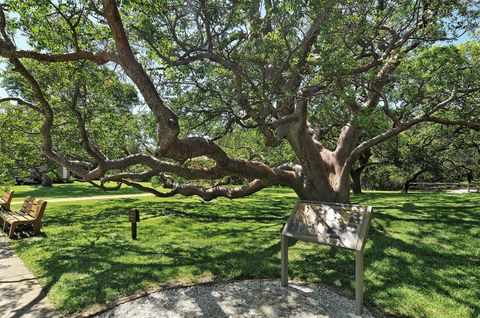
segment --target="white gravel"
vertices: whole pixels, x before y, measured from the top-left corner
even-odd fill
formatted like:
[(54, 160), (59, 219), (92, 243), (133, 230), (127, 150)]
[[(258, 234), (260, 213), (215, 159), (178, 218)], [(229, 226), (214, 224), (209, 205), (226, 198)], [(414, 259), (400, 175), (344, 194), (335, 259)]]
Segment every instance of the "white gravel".
[(448, 192), (453, 193), (478, 193), (480, 192), (478, 187), (472, 187), (470, 190), (470, 191), (467, 189), (457, 189), (451, 190)]
[[(148, 318), (166, 317), (170, 318), (189, 317), (303, 317), (359, 317), (354, 314), (354, 300), (346, 298), (325, 287), (318, 285), (298, 285), (292, 284), (287, 288), (281, 288), (279, 280), (248, 280), (229, 283), (218, 283), (173, 289), (167, 289), (120, 305), (109, 311), (100, 314), (95, 318), (132, 317)], [(364, 307), (364, 313), (362, 317), (373, 317)]]

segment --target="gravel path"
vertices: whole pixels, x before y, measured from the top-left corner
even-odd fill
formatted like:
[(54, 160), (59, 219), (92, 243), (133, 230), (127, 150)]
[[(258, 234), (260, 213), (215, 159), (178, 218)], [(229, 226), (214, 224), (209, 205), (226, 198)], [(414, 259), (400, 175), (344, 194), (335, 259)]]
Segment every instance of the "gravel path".
[[(279, 280), (249, 280), (230, 283), (219, 283), (172, 289), (167, 289), (120, 305), (95, 317), (100, 318), (135, 317), (143, 318), (164, 317), (172, 318), (189, 317), (290, 317), (294, 318), (305, 317), (359, 317), (354, 314), (354, 300), (348, 299), (323, 286), (315, 285), (298, 285), (292, 284), (287, 288), (281, 288)], [(364, 307), (364, 313), (362, 317), (373, 317)]]
[(470, 193), (468, 192), (472, 193), (476, 192), (477, 193), (479, 192), (478, 188), (474, 187), (472, 187), (469, 192), (468, 189), (464, 188), (466, 189), (457, 189), (451, 190), (448, 192), (453, 193)]

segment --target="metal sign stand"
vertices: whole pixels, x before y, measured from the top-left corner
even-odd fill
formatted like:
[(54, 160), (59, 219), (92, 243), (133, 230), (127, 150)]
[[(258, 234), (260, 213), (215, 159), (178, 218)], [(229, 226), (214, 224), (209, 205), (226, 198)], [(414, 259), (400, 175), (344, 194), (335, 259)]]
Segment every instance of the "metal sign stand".
[(336, 246), (345, 248), (355, 250), (356, 254), (355, 285), (355, 294), (356, 298), (355, 309), (355, 315), (361, 315), (363, 310), (364, 259), (364, 249), (367, 235), (372, 215), (372, 207), (350, 205), (307, 201), (299, 201), (296, 205), (282, 232), (281, 239), (281, 285), (284, 287), (288, 286), (288, 238), (290, 237), (298, 240), (332, 246)]

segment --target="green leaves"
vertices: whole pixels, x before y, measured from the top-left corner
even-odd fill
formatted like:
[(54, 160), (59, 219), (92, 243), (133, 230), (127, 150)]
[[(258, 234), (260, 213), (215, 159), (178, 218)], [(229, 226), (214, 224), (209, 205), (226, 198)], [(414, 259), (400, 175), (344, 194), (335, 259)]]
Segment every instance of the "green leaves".
[(17, 28), (27, 39), (27, 44), (34, 50), (55, 53), (62, 53), (66, 51), (72, 51), (78, 48), (85, 50), (99, 51), (105, 49), (108, 45), (109, 29), (105, 26), (96, 22), (98, 18), (92, 12), (91, 2), (82, 0), (78, 1), (66, 0), (55, 1), (43, 0), (39, 1), (33, 0), (8, 0), (9, 18), (14, 21), (8, 23)]
[[(90, 63), (69, 63), (45, 65), (28, 60), (23, 63), (31, 70), (41, 86), (43, 92), (53, 109), (55, 117), (52, 133), (56, 151), (68, 158), (90, 160), (81, 147), (81, 138), (78, 128), (78, 119), (72, 109), (73, 106), (78, 110), (86, 124), (86, 129), (92, 144), (100, 148), (109, 158), (114, 158), (124, 155), (126, 151), (138, 152), (142, 130), (138, 125), (134, 109), (139, 102), (136, 90), (130, 84), (122, 82), (118, 74), (107, 67), (98, 67)], [(22, 106), (2, 104), (0, 109), (8, 113), (4, 121), (4, 130), (2, 135), (9, 136), (12, 141), (10, 144), (17, 167), (20, 163), (24, 165), (35, 166), (45, 160), (41, 152), (42, 139), (39, 135), (40, 129), (43, 119), (39, 114)], [(12, 96), (20, 96), (29, 101), (36, 103), (30, 88), (16, 73), (8, 70), (1, 75), (5, 86)], [(79, 86), (80, 93), (74, 106), (73, 104), (75, 87)]]
[(428, 111), (433, 107), (447, 98), (454, 92), (458, 100), (446, 105), (446, 109), (457, 109), (460, 118), (464, 117), (467, 113), (471, 114), (472, 103), (470, 91), (476, 96), (480, 84), (478, 80), (480, 76), (480, 57), (479, 44), (473, 42), (460, 45), (437, 46), (420, 51), (417, 55), (413, 56), (402, 63), (395, 78), (395, 85), (388, 94), (394, 103), (405, 106), (399, 107), (399, 111), (408, 116)]

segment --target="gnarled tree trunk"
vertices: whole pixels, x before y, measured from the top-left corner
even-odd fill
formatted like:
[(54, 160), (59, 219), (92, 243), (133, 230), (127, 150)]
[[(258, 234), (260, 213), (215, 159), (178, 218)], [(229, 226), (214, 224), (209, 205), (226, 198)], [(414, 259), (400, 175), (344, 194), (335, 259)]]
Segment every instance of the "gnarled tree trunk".
[(352, 190), (354, 194), (361, 194), (362, 192), (361, 181), (361, 175), (367, 166), (370, 158), (372, 155), (371, 149), (367, 149), (360, 157), (358, 166), (351, 170), (350, 175), (352, 179)]
[(352, 183), (351, 187), (354, 194), (362, 194), (361, 177), (361, 170), (355, 169), (355, 170), (351, 172)]
[(41, 185), (44, 186), (51, 187), (53, 185), (53, 181), (49, 176), (47, 172), (43, 172), (41, 176), (42, 180), (41, 181)]
[(410, 184), (416, 180), (419, 176), (427, 171), (426, 169), (423, 169), (416, 172), (416, 173), (405, 181), (403, 188), (403, 193), (408, 193), (408, 192), (410, 188)]

